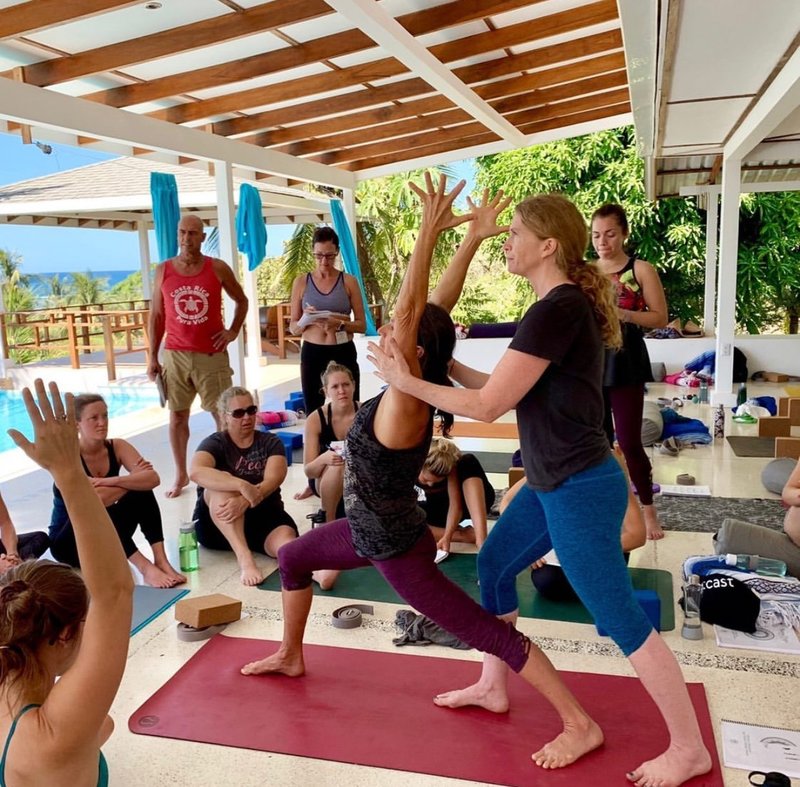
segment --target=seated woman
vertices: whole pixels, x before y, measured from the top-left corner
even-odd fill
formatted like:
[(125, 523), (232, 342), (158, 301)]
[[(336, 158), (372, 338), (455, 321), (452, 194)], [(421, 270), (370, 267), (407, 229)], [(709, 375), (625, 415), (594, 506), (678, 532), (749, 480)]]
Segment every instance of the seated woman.
[(800, 460), (789, 478), (782, 492), (782, 499), (785, 505), (788, 506), (784, 521), (784, 531), (794, 545), (800, 547)]
[[(90, 478), (92, 486), (105, 507), (118, 534), (128, 560), (141, 574), (145, 583), (153, 587), (168, 588), (185, 582), (186, 578), (172, 567), (165, 552), (161, 513), (153, 489), (159, 485), (160, 479), (150, 462), (144, 459), (130, 443), (118, 438), (108, 440), (108, 409), (103, 397), (97, 394), (84, 394), (74, 397), (81, 461), (85, 472)], [(56, 559), (76, 567), (81, 567), (74, 530), (60, 489), (54, 484), (54, 497), (50, 528), (51, 552)], [(133, 535), (139, 526), (153, 553), (152, 561), (143, 555), (133, 541)]]
[[(426, 511), (428, 524), (437, 540), (439, 549), (449, 551), (451, 542), (475, 543), (479, 550), (487, 536), (487, 512), (494, 503), (495, 492), (477, 458), (471, 453), (462, 454), (454, 442), (445, 438), (434, 438), (417, 481), (425, 494), (425, 500), (418, 503)], [(467, 518), (471, 519), (472, 526), (462, 528), (458, 525)]]
[(46, 533), (40, 531), (29, 533), (17, 534), (16, 530), (5, 503), (0, 494), (0, 573), (20, 564), (24, 560), (40, 557), (49, 547), (49, 539)]
[(33, 443), (16, 430), (8, 430), (16, 445), (50, 474), (62, 494), (74, 531), (83, 577), (69, 567), (46, 560), (24, 562), (0, 576), (0, 746), (4, 746), (0, 767), (0, 785), (108, 785), (108, 767), (100, 750), (115, 726), (108, 714), (124, 672), (130, 636), (133, 583), (117, 533), (80, 462), (76, 421), (68, 394), (65, 408), (55, 383), (50, 385), (50, 401), (41, 380), (35, 381), (38, 408), (27, 387), (22, 396), (34, 431)]
[[(274, 558), (282, 546), (298, 536), (297, 527), (291, 516), (285, 511), (280, 492), (280, 486), (286, 478), (287, 464), (283, 443), (273, 434), (255, 430), (257, 407), (250, 392), (243, 388), (235, 386), (223, 391), (218, 402), (218, 413), (224, 429), (204, 439), (197, 448), (190, 467), (190, 479), (198, 485), (197, 501), (193, 516), (199, 543), (206, 548), (233, 551), (239, 565), (242, 583), (251, 587), (263, 581), (264, 575), (255, 562), (252, 552), (259, 552)], [(317, 579), (324, 589), (331, 587), (337, 574), (330, 572), (321, 572)]]
[[(332, 360), (321, 376), (323, 390), (327, 403), (310, 414), (306, 422), (304, 440), (304, 470), (312, 489), (320, 496), (326, 522), (344, 516), (342, 497), (343, 491), (345, 460), (340, 443), (344, 441), (360, 404), (354, 400), (355, 382), (351, 369)], [(302, 492), (295, 498), (302, 499)]]
[[(555, 553), (551, 551), (549, 561), (547, 557), (538, 560), (531, 566), (531, 580), (538, 593), (544, 597), (557, 602), (580, 601), (561, 566), (554, 562)], [(622, 524), (621, 544), (626, 564), (629, 559), (630, 552), (644, 545), (647, 541), (644, 517), (641, 509), (638, 505), (629, 484), (628, 489), (628, 504)], [(500, 504), (500, 514), (505, 510), (521, 487), (527, 482), (524, 477), (507, 491)], [(615, 455), (627, 474), (627, 468), (619, 447), (615, 445)]]

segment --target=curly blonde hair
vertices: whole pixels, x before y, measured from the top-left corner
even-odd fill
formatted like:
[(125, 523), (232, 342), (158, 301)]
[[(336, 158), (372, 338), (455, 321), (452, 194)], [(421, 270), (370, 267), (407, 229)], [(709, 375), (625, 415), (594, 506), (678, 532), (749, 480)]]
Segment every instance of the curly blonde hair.
[(516, 210), (525, 226), (542, 239), (553, 238), (557, 243), (555, 258), (558, 268), (581, 289), (591, 303), (605, 346), (617, 349), (622, 345), (622, 340), (615, 293), (610, 281), (597, 267), (584, 260), (584, 254), (588, 244), (588, 232), (586, 222), (574, 204), (560, 194), (544, 194), (529, 197), (519, 203)]
[(444, 477), (448, 475), (461, 457), (461, 452), (453, 441), (445, 438), (434, 438), (431, 443), (428, 454), (424, 463), (423, 469), (438, 477)]

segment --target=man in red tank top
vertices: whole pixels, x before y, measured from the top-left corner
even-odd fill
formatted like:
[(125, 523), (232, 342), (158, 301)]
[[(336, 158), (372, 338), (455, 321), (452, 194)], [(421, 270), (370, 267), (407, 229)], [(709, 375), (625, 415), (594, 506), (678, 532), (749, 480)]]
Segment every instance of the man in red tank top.
[[(227, 345), (236, 339), (246, 316), (248, 300), (229, 266), (222, 260), (205, 256), (200, 252), (205, 235), (202, 222), (197, 216), (185, 215), (178, 225), (179, 254), (157, 266), (155, 275), (149, 325), (151, 349), (148, 376), (152, 380), (163, 374), (170, 413), (169, 436), (176, 470), (174, 483), (166, 493), (166, 497), (177, 497), (189, 482), (187, 467), (187, 452), (190, 408), (196, 396), (200, 395), (202, 408), (213, 415), (219, 432), (221, 428), (216, 406), (219, 395), (232, 383), (232, 371), (228, 361)], [(225, 328), (222, 311), (222, 289), (237, 304), (230, 328)], [(163, 355), (163, 370), (159, 360), (159, 349), (166, 333)]]

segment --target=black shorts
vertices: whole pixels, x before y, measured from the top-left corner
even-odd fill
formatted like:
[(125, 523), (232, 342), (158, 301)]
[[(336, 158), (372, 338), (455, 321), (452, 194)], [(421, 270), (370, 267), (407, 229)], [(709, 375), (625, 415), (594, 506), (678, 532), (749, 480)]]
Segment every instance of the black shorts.
[[(282, 508), (277, 508), (268, 498), (255, 508), (250, 508), (245, 512), (244, 533), (248, 547), (251, 551), (266, 554), (265, 541), (271, 532), (282, 525), (290, 527), (299, 535), (297, 525), (289, 514)], [(232, 551), (230, 543), (212, 520), (209, 509), (202, 495), (199, 494), (193, 515), (198, 541), (203, 547), (219, 550)]]

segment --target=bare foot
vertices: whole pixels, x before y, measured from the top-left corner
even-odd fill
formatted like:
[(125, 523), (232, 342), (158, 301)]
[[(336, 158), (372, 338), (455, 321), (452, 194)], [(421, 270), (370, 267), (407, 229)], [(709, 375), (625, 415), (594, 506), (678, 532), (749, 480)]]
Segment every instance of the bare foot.
[(158, 588), (171, 588), (176, 584), (174, 580), (158, 567), (153, 564), (148, 563), (141, 572), (144, 580), (147, 585)]
[(341, 572), (337, 570), (319, 570), (312, 573), (312, 579), (318, 583), (321, 590), (328, 590), (332, 589), (338, 577)]
[(635, 770), (627, 774), (627, 778), (638, 787), (677, 787), (693, 777), (706, 773), (712, 768), (711, 756), (701, 743), (697, 749), (688, 751), (672, 745), (661, 755), (654, 759), (643, 763)]
[(586, 754), (602, 745), (605, 740), (601, 728), (589, 718), (586, 723), (581, 725), (565, 724), (564, 729), (558, 736), (532, 755), (532, 760), (540, 767), (544, 769), (553, 769), (565, 767), (573, 763)]
[(173, 568), (167, 559), (163, 560), (155, 560), (154, 563), (166, 576), (170, 578), (172, 582), (172, 586), (182, 584), (187, 582), (187, 578), (184, 574), (180, 573)]
[(292, 677), (302, 676), (305, 671), (303, 657), (301, 651), (296, 655), (291, 655), (281, 650), (261, 660), (249, 663), (245, 665), (241, 668), (241, 674), (246, 675), (273, 674), (276, 673), (282, 674)]
[(646, 531), (648, 540), (659, 540), (664, 538), (665, 534), (663, 530), (654, 506), (647, 505), (642, 507)]
[(495, 713), (504, 713), (508, 711), (509, 703), (505, 686), (482, 686), (479, 682), (463, 689), (451, 691), (437, 695), (433, 700), (435, 704), (441, 707), (457, 708), (467, 706), (478, 706)]
[(301, 500), (306, 499), (314, 495), (313, 491), (308, 484), (303, 489), (303, 490), (294, 494), (294, 500)]
[(176, 479), (172, 486), (166, 491), (165, 496), (168, 498), (175, 498), (181, 495), (183, 490), (189, 483), (188, 477), (183, 476)]
[(244, 561), (240, 563), (241, 575), (241, 583), (247, 586), (255, 586), (259, 584), (263, 581), (264, 577), (263, 573), (259, 570), (252, 558), (250, 561)]

